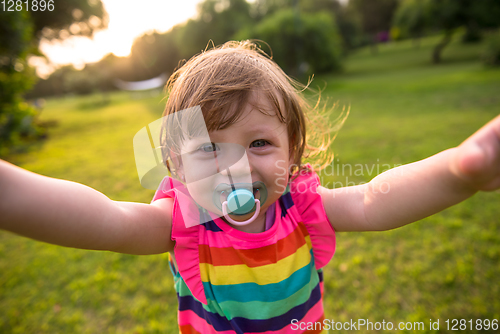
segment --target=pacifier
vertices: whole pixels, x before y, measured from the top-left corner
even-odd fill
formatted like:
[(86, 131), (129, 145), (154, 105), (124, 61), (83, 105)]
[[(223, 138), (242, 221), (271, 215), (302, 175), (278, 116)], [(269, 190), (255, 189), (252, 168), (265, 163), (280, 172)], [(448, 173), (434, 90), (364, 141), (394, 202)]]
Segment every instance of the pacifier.
[[(213, 193), (213, 201), (215, 206), (221, 210), (225, 218), (232, 224), (239, 226), (244, 226), (254, 221), (259, 214), (261, 205), (263, 205), (267, 198), (267, 189), (264, 183), (260, 181), (250, 183), (236, 183), (231, 185), (224, 183), (219, 184), (215, 189)], [(246, 215), (255, 211), (254, 215), (249, 219), (245, 221), (237, 221), (231, 218), (229, 214), (237, 216)]]

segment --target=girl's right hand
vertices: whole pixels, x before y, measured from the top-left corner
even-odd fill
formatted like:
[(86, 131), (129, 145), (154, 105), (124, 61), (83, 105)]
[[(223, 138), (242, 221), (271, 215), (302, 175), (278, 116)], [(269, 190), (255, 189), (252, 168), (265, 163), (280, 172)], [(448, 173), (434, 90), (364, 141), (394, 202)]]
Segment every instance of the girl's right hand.
[(495, 190), (500, 188), (500, 116), (498, 116), (488, 123), (463, 142), (457, 149), (453, 159), (450, 164), (450, 168), (454, 174), (469, 184), (474, 190), (489, 191)]
[(87, 249), (106, 250), (132, 254), (151, 254), (167, 252), (173, 249), (173, 243), (170, 238), (172, 206), (172, 199), (162, 199), (149, 204), (113, 201), (101, 193), (89, 187), (73, 182), (46, 177), (22, 169), (0, 159), (0, 228), (34, 239), (64, 246)]

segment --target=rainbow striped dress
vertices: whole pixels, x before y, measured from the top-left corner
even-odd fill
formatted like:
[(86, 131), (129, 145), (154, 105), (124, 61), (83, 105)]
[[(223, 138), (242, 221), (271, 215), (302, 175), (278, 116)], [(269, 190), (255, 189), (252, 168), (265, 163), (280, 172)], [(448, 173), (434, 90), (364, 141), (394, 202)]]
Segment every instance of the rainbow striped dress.
[[(320, 196), (316, 192), (319, 182), (318, 176), (312, 172), (303, 172), (294, 179), (275, 205), (275, 221), (271, 228), (261, 233), (246, 233), (235, 229), (219, 218), (187, 228), (184, 219), (200, 219), (200, 212), (186, 216), (185, 211), (181, 214), (179, 199), (180, 191), (177, 182), (168, 177), (163, 180), (153, 200), (170, 197), (174, 198), (172, 238), (176, 243), (171, 263), (179, 304), (178, 319), (180, 333), (224, 333), (300, 333), (299, 323), (322, 322), (324, 318), (323, 303), (323, 278), (321, 268), (329, 262), (335, 252), (335, 234), (326, 216)], [(306, 333), (322, 333), (321, 329)]]

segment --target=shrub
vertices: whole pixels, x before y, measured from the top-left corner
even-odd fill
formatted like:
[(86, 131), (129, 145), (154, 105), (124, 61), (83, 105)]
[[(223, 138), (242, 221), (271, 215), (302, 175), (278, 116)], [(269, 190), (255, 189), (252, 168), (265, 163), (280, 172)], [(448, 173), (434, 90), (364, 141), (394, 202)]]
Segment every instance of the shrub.
[(339, 69), (341, 64), (340, 58), (341, 52), (341, 40), (332, 16), (327, 13), (296, 13), (291, 9), (283, 9), (266, 18), (253, 28), (247, 28), (236, 35), (236, 39), (246, 39), (250, 38), (262, 40), (269, 44), (272, 51), (273, 59), (287, 72), (293, 75), (316, 74)]
[(32, 138), (38, 136), (42, 130), (33, 123), (36, 114), (36, 110), (25, 102), (22, 95), (31, 88), (35, 80), (34, 72), (28, 65), (26, 60), (27, 54), (32, 46), (30, 39), (32, 31), (32, 27), (26, 12), (22, 11), (7, 12), (2, 11), (0, 14), (0, 156), (5, 155), (9, 152), (11, 148), (19, 145), (27, 138)]
[(482, 56), (483, 62), (488, 66), (500, 66), (500, 30), (488, 36), (485, 42), (486, 46)]

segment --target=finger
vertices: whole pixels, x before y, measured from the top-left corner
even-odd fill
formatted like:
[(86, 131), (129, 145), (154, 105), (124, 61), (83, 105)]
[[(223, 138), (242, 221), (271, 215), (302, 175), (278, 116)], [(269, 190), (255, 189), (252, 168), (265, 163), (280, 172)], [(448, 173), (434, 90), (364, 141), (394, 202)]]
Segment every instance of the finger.
[(481, 167), (484, 168), (488, 166), (492, 168), (496, 165), (500, 164), (500, 115), (499, 115), (482, 127), (460, 145), (462, 149), (461, 159), (459, 165), (462, 172), (474, 174), (480, 171)]
[(482, 148), (482, 147), (474, 143), (470, 143), (470, 144), (462, 146), (462, 150), (458, 160), (459, 169), (461, 173), (468, 177), (473, 176), (479, 176), (483, 173), (485, 165), (487, 165), (488, 161), (486, 152)]
[(484, 191), (495, 191), (500, 192), (500, 176), (489, 183), (485, 186), (480, 188), (479, 190)]
[(500, 146), (500, 115), (499, 115), (478, 130), (471, 136), (466, 140), (465, 139), (464, 144), (471, 141), (482, 142), (485, 140), (495, 140), (496, 144)]

